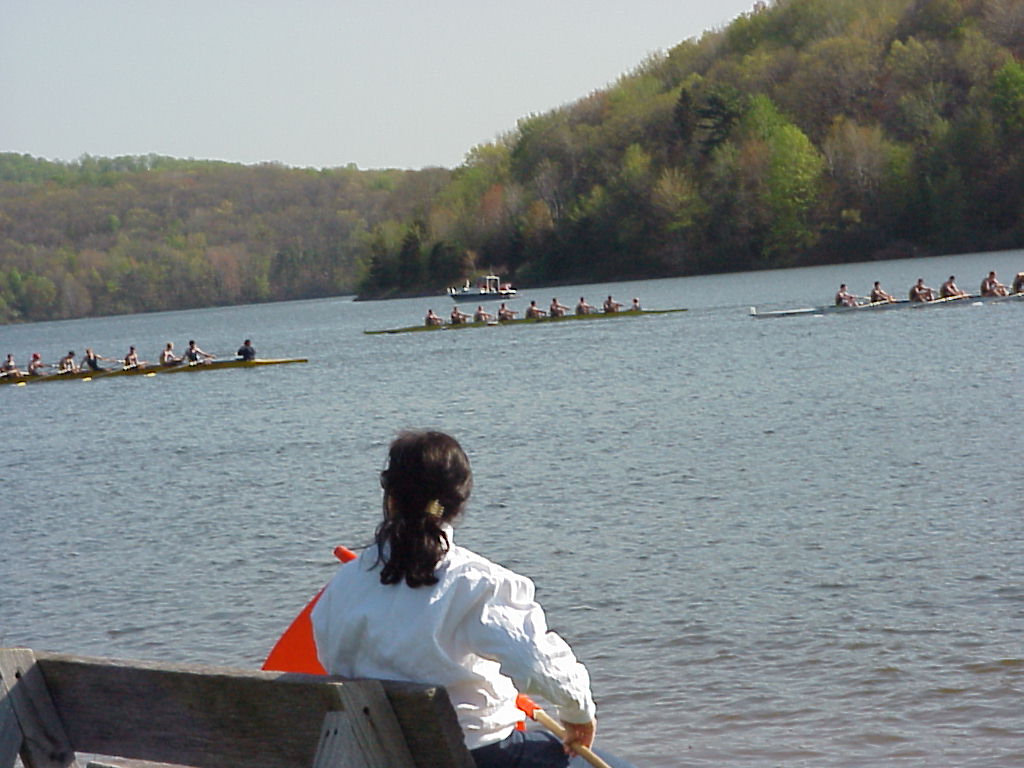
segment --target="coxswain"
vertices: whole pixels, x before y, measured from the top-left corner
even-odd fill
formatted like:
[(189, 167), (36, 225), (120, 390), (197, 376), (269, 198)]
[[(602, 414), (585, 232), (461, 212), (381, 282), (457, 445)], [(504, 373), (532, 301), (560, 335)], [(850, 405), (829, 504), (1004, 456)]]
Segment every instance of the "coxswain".
[(525, 316), (528, 318), (542, 318), (546, 316), (545, 311), (536, 306), (536, 302), (531, 300), (529, 307), (527, 308)]
[(135, 346), (133, 344), (130, 348), (123, 361), (123, 367), (126, 369), (130, 369), (139, 367), (140, 363)]
[(980, 292), (982, 296), (986, 297), (1003, 296), (1007, 296), (1009, 292), (1006, 286), (1002, 284), (997, 280), (995, 271), (991, 271), (988, 275), (982, 282), (980, 288)]
[(207, 353), (199, 348), (194, 340), (188, 341), (188, 346), (182, 358), (190, 364), (195, 364), (208, 361), (216, 357), (214, 354)]
[(425, 317), (425, 326), (439, 326), (443, 325), (443, 319), (435, 313), (431, 307), (428, 311)]
[(880, 281), (875, 281), (870, 296), (870, 303), (892, 303), (896, 301), (895, 297), (890, 294), (880, 287)]
[(835, 296), (834, 301), (835, 306), (839, 306), (854, 307), (858, 304), (856, 296), (848, 292), (846, 284), (841, 284)]
[(569, 309), (569, 307), (560, 303), (556, 297), (551, 300), (548, 313), (552, 317), (563, 317)]
[(473, 316), (473, 321), (476, 323), (485, 323), (494, 321), (494, 316), (483, 309), (482, 305), (479, 304)]
[(237, 350), (236, 355), (240, 360), (248, 362), (256, 359), (256, 352), (252, 344), (250, 339), (245, 339), (241, 347)]
[(963, 298), (968, 296), (968, 294), (960, 289), (956, 284), (954, 275), (950, 275), (947, 281), (942, 284), (939, 292), (940, 298), (946, 299), (955, 298)]
[(935, 299), (935, 290), (923, 284), (923, 278), (919, 278), (915, 284), (911, 288), (909, 292), (909, 301), (918, 303), (929, 302)]
[(159, 361), (162, 366), (171, 366), (176, 365), (182, 362), (183, 358), (175, 355), (173, 342), (167, 342), (160, 355)]
[(95, 372), (106, 370), (104, 367), (100, 366), (99, 361), (117, 362), (115, 359), (102, 356), (95, 353), (92, 348), (87, 347), (80, 366), (83, 370), (87, 368)]
[(629, 312), (638, 312), (643, 311), (639, 300), (637, 297), (633, 297)]
[(38, 376), (42, 375), (42, 370), (49, 366), (43, 362), (40, 353), (37, 352), (32, 354), (30, 361), (28, 365), (27, 371), (30, 376)]
[(13, 354), (9, 353), (4, 362), (0, 367), (0, 376), (11, 378), (18, 378), (23, 375), (16, 365)]
[(1018, 272), (1015, 277), (1012, 286), (1012, 294), (1019, 294), (1024, 293), (1024, 272)]
[(509, 321), (514, 319), (518, 312), (507, 307), (503, 301), (499, 307), (497, 314), (499, 322)]
[(75, 361), (75, 351), (69, 351), (64, 357), (60, 358), (57, 365), (57, 369), (59, 373), (77, 373), (79, 369)]
[(582, 315), (589, 314), (596, 309), (593, 305), (588, 304), (585, 300), (583, 296), (581, 296), (575, 308), (575, 315)]
[(454, 325), (457, 324), (462, 324), (466, 322), (470, 319), (470, 315), (461, 311), (457, 306), (454, 306), (450, 315), (450, 323)]
[[(351, 679), (372, 677), (445, 686), (459, 716), (453, 739), (469, 748), (467, 765), (491, 768), (533, 767), (564, 768), (586, 765), (579, 753), (592, 746), (597, 725), (589, 673), (570, 647), (549, 625), (543, 609), (534, 599), (534, 582), (454, 543), (452, 522), (459, 523), (473, 481), (469, 460), (455, 439), (440, 432), (403, 433), (390, 445), (387, 468), (380, 473), (384, 513), (374, 535), (375, 544), (355, 561), (342, 566), (326, 587), (311, 614), (313, 643), (327, 673)], [(524, 717), (515, 706), (517, 691), (540, 694), (557, 709), (562, 731), (558, 737), (536, 730), (517, 730)], [(588, 762), (618, 768), (633, 768), (629, 763), (604, 752)]]
[(619, 311), (623, 305), (620, 303), (613, 300), (613, 298), (610, 294), (603, 303), (603, 311), (606, 313), (614, 313)]

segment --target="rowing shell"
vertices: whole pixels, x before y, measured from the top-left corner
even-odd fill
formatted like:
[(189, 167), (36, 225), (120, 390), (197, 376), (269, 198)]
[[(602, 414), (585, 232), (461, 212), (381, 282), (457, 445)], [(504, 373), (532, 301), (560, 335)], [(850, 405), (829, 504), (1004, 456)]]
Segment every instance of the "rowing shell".
[(443, 331), (529, 324), (536, 324), (635, 317), (646, 315), (660, 315), (687, 312), (687, 308), (656, 310), (642, 310), (638, 311), (628, 310), (612, 313), (600, 312), (580, 315), (574, 314), (568, 314), (556, 317), (519, 318), (498, 322), (477, 322), (437, 325), (430, 326), (422, 325), (391, 329), (375, 330), (365, 330), (364, 333), (369, 335), (405, 333), (431, 331)]
[(962, 306), (984, 303), (996, 303), (1024, 299), (1024, 292), (1005, 296), (988, 296), (972, 295), (943, 298), (928, 302), (913, 302), (906, 300), (891, 302), (876, 302), (853, 306), (830, 306), (809, 307), (759, 312), (756, 307), (750, 307), (750, 316), (760, 319), (796, 316), (853, 313), (906, 308), (915, 309), (956, 305)]
[(230, 360), (178, 364), (169, 366), (155, 365), (142, 365), (131, 368), (117, 368), (98, 371), (84, 371), (60, 373), (42, 376), (0, 377), (0, 384), (10, 384), (21, 385), (56, 381), (79, 380), (88, 381), (102, 378), (126, 376), (152, 376), (172, 373), (195, 372), (233, 368), (246, 368), (308, 362), (308, 358), (287, 358), (281, 359)]

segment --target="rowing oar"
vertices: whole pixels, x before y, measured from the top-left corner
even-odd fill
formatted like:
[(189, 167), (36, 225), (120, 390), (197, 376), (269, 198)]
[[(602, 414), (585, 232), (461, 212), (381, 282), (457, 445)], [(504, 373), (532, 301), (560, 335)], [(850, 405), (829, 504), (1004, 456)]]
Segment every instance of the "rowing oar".
[[(519, 694), (516, 701), (517, 707), (526, 713), (529, 717), (542, 725), (564, 742), (567, 732), (561, 723), (549, 715), (527, 696), (523, 694)], [(611, 768), (611, 766), (587, 747), (579, 743), (574, 743), (570, 747), (595, 768)]]

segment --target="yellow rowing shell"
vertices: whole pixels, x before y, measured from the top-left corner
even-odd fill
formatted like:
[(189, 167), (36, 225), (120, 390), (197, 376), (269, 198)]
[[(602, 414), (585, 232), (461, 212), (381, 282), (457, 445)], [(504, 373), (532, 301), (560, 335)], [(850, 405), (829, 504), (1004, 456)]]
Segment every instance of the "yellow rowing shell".
[(571, 314), (557, 317), (519, 318), (498, 322), (474, 322), (428, 326), (427, 324), (393, 329), (375, 330), (365, 330), (364, 333), (369, 335), (406, 333), (430, 331), (455, 330), (529, 324), (539, 324), (561, 322), (581, 321), (635, 317), (650, 315), (659, 315), (686, 312), (686, 308), (646, 310), (635, 311), (627, 310), (611, 313), (600, 312), (581, 315)]
[(85, 371), (62, 373), (42, 376), (0, 377), (0, 384), (22, 385), (56, 381), (80, 380), (87, 381), (103, 378), (126, 376), (152, 376), (173, 373), (196, 372), (234, 368), (247, 368), (308, 362), (308, 358), (286, 358), (282, 359), (229, 360), (179, 364), (166, 366), (152, 364), (142, 365), (132, 368), (117, 368), (98, 371)]

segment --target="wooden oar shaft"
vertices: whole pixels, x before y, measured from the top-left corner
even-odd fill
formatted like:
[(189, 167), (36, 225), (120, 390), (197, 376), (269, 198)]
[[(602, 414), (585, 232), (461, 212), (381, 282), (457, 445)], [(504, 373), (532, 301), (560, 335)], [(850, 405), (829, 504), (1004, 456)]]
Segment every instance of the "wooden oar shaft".
[[(543, 709), (535, 708), (530, 716), (549, 730), (559, 738), (564, 740), (566, 736), (566, 730), (561, 723), (546, 713)], [(611, 768), (611, 766), (597, 755), (588, 747), (578, 744), (574, 744), (573, 749), (595, 768)]]

